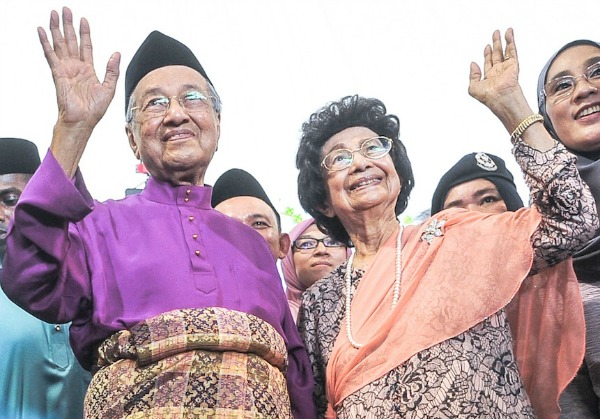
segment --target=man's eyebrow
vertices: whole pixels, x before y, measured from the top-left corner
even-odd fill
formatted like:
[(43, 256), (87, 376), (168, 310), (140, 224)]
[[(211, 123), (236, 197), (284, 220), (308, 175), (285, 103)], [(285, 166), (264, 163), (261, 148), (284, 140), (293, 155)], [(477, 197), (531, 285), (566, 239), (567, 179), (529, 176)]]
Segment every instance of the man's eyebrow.
[(13, 192), (20, 193), (18, 194), (22, 193), (22, 190), (18, 188), (13, 186), (14, 187), (9, 187), (2, 189), (0, 187), (0, 195), (2, 195)]
[(249, 214), (248, 217), (254, 220), (257, 219), (263, 219), (269, 221), (271, 221), (268, 216), (267, 214), (259, 213), (255, 213), (253, 214)]
[[(142, 93), (142, 97), (148, 96), (149, 95), (164, 94), (163, 92), (163, 88), (160, 86), (155, 86), (150, 88)], [(197, 90), (202, 91), (202, 87), (197, 84), (192, 83), (188, 83), (181, 86), (181, 90), (183, 91), (188, 90)]]

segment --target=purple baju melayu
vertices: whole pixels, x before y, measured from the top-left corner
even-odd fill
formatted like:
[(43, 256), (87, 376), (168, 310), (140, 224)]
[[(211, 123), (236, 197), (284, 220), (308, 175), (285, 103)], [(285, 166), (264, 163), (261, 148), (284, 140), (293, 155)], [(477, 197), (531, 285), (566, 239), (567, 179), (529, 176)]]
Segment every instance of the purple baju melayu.
[(73, 181), (69, 180), (50, 151), (22, 195), (15, 211), (15, 220), (9, 232), (2, 287), (10, 298), (31, 313), (48, 322), (71, 322), (71, 340), (74, 352), (84, 367), (91, 368), (99, 344), (114, 333), (129, 328), (146, 319), (171, 310), (187, 308), (221, 307), (254, 315), (272, 325), (284, 338), (288, 352), (287, 385), (296, 417), (312, 417), (312, 391), (313, 381), (310, 364), (289, 309), (275, 264), (264, 240), (252, 229), (213, 210), (210, 206), (212, 187), (174, 186), (150, 178), (143, 193), (119, 200), (100, 203), (92, 200), (79, 171)]

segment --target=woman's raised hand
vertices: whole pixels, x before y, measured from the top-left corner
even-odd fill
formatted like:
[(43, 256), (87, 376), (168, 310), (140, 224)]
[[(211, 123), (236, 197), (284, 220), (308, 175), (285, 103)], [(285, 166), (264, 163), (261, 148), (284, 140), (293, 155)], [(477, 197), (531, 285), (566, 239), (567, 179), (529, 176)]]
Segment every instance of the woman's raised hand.
[(113, 53), (108, 62), (103, 83), (98, 80), (93, 63), (92, 45), (89, 24), (85, 18), (80, 19), (80, 44), (79, 46), (73, 23), (73, 16), (70, 8), (64, 7), (62, 11), (63, 29), (62, 34), (59, 25), (59, 14), (55, 11), (51, 12), (49, 29), (52, 35), (52, 46), (44, 29), (39, 26), (38, 30), (39, 38), (43, 48), (46, 59), (50, 67), (56, 89), (58, 108), (58, 123), (83, 129), (87, 128), (90, 132), (103, 116), (114, 96), (119, 72), (120, 53)]
[(519, 65), (513, 30), (509, 28), (505, 33), (506, 48), (503, 50), (500, 32), (496, 30), (493, 34), (493, 41), (492, 46), (486, 45), (484, 52), (484, 67), (483, 74), (478, 64), (472, 62), (470, 68), (469, 94), (492, 110), (498, 116), (505, 112), (505, 108), (511, 107), (515, 99), (520, 98), (525, 99), (518, 81)]
[[(525, 97), (518, 81), (519, 65), (513, 30), (508, 28), (505, 35), (506, 47), (503, 51), (500, 32), (496, 30), (493, 34), (493, 46), (486, 45), (484, 52), (484, 70), (483, 75), (479, 66), (473, 62), (470, 67), (470, 73), (469, 94), (489, 108), (501, 121), (509, 133), (513, 133), (520, 123), (533, 114), (532, 110)], [(541, 151), (546, 151), (554, 146), (554, 141), (540, 123), (530, 127), (522, 138), (528, 145)]]

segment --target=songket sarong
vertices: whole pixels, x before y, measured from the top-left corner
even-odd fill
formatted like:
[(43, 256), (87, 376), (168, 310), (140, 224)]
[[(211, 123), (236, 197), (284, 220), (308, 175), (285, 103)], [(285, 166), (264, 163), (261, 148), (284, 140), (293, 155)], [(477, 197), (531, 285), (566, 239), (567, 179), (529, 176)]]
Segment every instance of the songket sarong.
[(285, 376), (287, 353), (284, 339), (271, 325), (252, 315), (222, 308), (212, 308), (175, 310), (143, 321), (129, 330), (120, 331), (103, 342), (98, 349), (97, 371), (93, 376), (85, 401), (85, 418), (292, 418)]

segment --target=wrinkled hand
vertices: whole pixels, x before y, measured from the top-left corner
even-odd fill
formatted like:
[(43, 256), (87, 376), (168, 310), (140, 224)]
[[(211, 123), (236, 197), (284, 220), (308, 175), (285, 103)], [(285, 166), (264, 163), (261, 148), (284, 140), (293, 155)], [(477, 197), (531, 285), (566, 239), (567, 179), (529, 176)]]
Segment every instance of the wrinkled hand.
[(493, 42), (492, 46), (486, 45), (484, 52), (484, 68), (483, 79), (480, 67), (475, 62), (471, 63), (470, 72), (469, 94), (484, 104), (496, 114), (498, 114), (498, 110), (510, 105), (510, 101), (514, 99), (516, 94), (522, 96), (522, 92), (518, 81), (518, 74), (519, 70), (518, 59), (513, 30), (508, 28), (505, 35), (506, 49), (503, 53), (501, 37), (500, 33), (497, 29), (493, 34)]
[(64, 34), (60, 32), (59, 21), (59, 14), (55, 11), (51, 12), (49, 29), (52, 35), (53, 45), (51, 45), (43, 28), (38, 28), (38, 34), (47, 61), (50, 67), (55, 84), (59, 114), (57, 123), (72, 126), (82, 126), (91, 131), (103, 116), (114, 96), (119, 73), (120, 53), (113, 53), (108, 62), (103, 83), (98, 80), (93, 63), (93, 53), (89, 24), (85, 18), (80, 19), (80, 46), (75, 33), (72, 13), (69, 8), (64, 7), (62, 11), (63, 27)]

